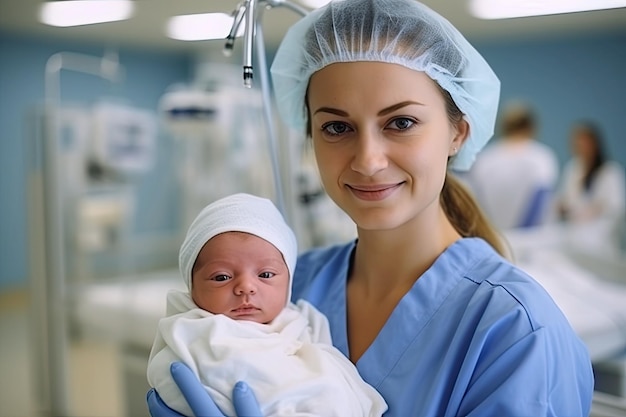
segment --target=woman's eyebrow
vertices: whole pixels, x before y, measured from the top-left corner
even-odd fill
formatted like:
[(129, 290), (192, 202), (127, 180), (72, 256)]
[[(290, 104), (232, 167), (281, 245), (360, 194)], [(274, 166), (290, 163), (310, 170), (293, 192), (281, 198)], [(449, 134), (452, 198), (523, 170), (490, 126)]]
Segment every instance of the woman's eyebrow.
[(324, 112), (334, 114), (340, 116), (345, 117), (349, 116), (347, 112), (341, 110), (328, 107), (321, 107), (314, 112), (314, 114), (316, 114), (320, 112)]
[[(379, 116), (383, 116), (404, 107), (411, 105), (423, 105), (423, 103), (412, 101), (404, 101), (399, 103), (392, 105), (379, 111), (377, 115)], [(314, 115), (318, 113), (323, 112), (329, 113), (344, 117), (348, 117), (349, 115), (348, 113), (342, 110), (337, 109), (329, 107), (321, 107), (314, 112)]]
[(404, 101), (390, 106), (379, 111), (377, 115), (379, 116), (383, 116), (387, 114), (391, 113), (397, 110), (410, 105), (423, 105), (425, 104), (413, 101)]

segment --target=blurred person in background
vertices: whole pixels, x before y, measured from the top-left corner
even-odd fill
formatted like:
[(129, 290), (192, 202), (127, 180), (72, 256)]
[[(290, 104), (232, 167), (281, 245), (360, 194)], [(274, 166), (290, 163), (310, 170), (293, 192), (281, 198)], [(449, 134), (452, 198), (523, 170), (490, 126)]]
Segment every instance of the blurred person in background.
[(507, 104), (502, 112), (500, 123), (501, 138), (485, 148), (478, 156), (470, 171), (463, 177), (471, 188), (488, 218), (500, 229), (507, 230), (540, 226), (548, 222), (551, 217), (554, 194), (558, 182), (559, 166), (555, 151), (537, 140), (537, 118), (530, 106), (519, 102)]
[(576, 244), (584, 244), (594, 249), (614, 251), (620, 249), (620, 236), (623, 231), (626, 208), (626, 184), (624, 168), (618, 162), (607, 159), (603, 135), (600, 128), (594, 122), (581, 120), (575, 123), (571, 129), (569, 138), (572, 157), (563, 170), (556, 207), (560, 218), (575, 231), (579, 231), (581, 239), (576, 239)]

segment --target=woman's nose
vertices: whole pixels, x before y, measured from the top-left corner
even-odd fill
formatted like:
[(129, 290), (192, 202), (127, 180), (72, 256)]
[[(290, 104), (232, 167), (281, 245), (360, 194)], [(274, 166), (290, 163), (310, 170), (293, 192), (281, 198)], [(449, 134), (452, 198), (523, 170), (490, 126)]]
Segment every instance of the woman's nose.
[(240, 277), (234, 289), (236, 295), (252, 295), (256, 293), (256, 277)]
[(353, 159), (351, 165), (351, 169), (365, 176), (371, 176), (388, 167), (388, 162), (385, 145), (383, 139), (379, 137), (375, 134), (369, 133), (361, 135), (355, 145), (355, 150)]

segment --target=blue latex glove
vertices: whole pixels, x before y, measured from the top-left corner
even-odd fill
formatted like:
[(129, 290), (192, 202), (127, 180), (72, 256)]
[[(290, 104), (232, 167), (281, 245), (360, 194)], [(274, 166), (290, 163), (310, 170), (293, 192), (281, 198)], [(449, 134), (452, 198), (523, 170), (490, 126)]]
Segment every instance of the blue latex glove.
[[(220, 410), (193, 373), (187, 366), (180, 362), (173, 362), (170, 367), (170, 371), (172, 376), (196, 417), (226, 417), (226, 415)], [(233, 389), (233, 405), (238, 417), (262, 417), (258, 402), (253, 392), (245, 382), (240, 381), (236, 383)], [(156, 390), (152, 389), (147, 392), (147, 401), (149, 410), (152, 417), (186, 417), (169, 408), (161, 399)]]

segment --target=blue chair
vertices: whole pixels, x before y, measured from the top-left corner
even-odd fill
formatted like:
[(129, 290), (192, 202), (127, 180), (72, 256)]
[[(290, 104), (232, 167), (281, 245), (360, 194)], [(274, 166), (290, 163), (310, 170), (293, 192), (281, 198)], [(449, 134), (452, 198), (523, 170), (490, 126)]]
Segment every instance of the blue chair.
[(518, 227), (521, 228), (528, 228), (537, 226), (542, 224), (545, 219), (546, 212), (548, 210), (552, 195), (552, 190), (548, 188), (539, 188), (534, 193)]

